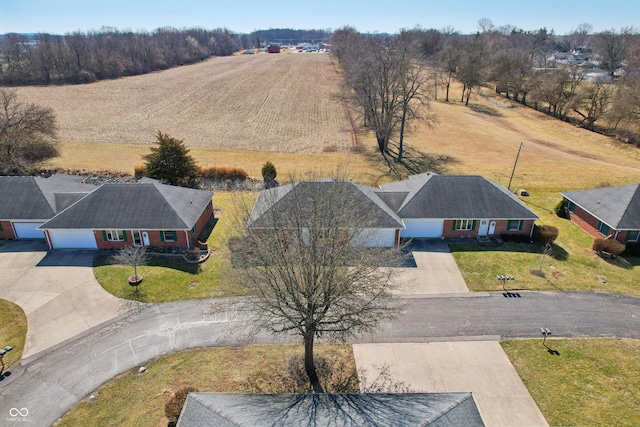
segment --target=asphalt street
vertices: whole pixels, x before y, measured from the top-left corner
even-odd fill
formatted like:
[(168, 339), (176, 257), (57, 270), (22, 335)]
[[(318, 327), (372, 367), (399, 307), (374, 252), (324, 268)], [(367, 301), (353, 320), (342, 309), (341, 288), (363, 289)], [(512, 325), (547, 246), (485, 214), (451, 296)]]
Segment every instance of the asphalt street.
[[(247, 336), (247, 319), (216, 300), (199, 300), (146, 306), (130, 315), (63, 345), (36, 359), (27, 360), (25, 365), (14, 367), (11, 375), (0, 382), (0, 425), (24, 425), (25, 420), (37, 426), (51, 425), (76, 403), (115, 375), (141, 366), (151, 359), (184, 349), (211, 346), (227, 346), (258, 343), (296, 342), (295, 336), (284, 339), (266, 334)], [(577, 292), (520, 292), (521, 298), (506, 298), (500, 293), (482, 293), (423, 296), (416, 295), (400, 300), (403, 310), (398, 318), (382, 325), (378, 333), (354, 337), (353, 343), (382, 342), (415, 342), (540, 337), (540, 326), (552, 329), (552, 337), (615, 337), (640, 338), (640, 298), (618, 295)], [(27, 419), (15, 411), (28, 409)]]

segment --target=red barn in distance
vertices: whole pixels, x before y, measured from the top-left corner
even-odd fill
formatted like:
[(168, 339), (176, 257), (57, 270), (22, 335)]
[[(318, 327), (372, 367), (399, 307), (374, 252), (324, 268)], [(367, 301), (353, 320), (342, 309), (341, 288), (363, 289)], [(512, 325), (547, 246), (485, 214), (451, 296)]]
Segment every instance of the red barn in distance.
[(270, 53), (280, 53), (281, 51), (280, 47), (276, 45), (269, 45), (267, 48), (267, 52)]

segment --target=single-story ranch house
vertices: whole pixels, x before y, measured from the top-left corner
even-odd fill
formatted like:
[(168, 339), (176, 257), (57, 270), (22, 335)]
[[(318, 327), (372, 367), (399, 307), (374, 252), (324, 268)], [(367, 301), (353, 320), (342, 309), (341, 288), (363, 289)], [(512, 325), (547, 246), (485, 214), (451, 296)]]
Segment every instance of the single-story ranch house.
[(389, 247), (397, 246), (401, 238), (470, 238), (490, 236), (519, 235), (531, 236), (535, 221), (540, 218), (512, 193), (498, 184), (479, 176), (441, 175), (428, 173), (412, 176), (407, 180), (382, 185), (379, 189), (345, 181), (325, 180), (292, 184), (263, 191), (256, 201), (249, 223), (250, 227), (263, 228), (270, 226), (266, 217), (271, 209), (287, 209), (291, 205), (292, 185), (302, 186), (301, 191), (335, 191), (332, 186), (339, 185), (348, 187), (360, 206), (375, 211), (375, 233), (363, 245)]
[(599, 188), (561, 193), (570, 219), (594, 237), (598, 238), (607, 237), (615, 239), (623, 243), (634, 243), (639, 241), (640, 235), (640, 184), (633, 184), (620, 186)]
[[(0, 177), (0, 195), (12, 195), (10, 199), (4, 198), (0, 211), (3, 224), (11, 225), (12, 229), (29, 219), (33, 234), (16, 233), (3, 235), (3, 238), (45, 238), (49, 249), (75, 248), (96, 249), (117, 249), (131, 245), (182, 249), (187, 250), (200, 247), (200, 241), (209, 237), (201, 233), (210, 231), (213, 219), (212, 192), (166, 185), (154, 180), (146, 179), (136, 184), (105, 184), (98, 186), (77, 183), (77, 193), (70, 193), (71, 184), (60, 185), (73, 179), (55, 175), (50, 178), (16, 177)], [(25, 206), (35, 205), (35, 201), (7, 188), (15, 182), (35, 181), (38, 188), (45, 188), (43, 199), (50, 201), (48, 211), (42, 202), (38, 206), (41, 211), (37, 214), (27, 212)], [(16, 207), (12, 212), (5, 204)]]

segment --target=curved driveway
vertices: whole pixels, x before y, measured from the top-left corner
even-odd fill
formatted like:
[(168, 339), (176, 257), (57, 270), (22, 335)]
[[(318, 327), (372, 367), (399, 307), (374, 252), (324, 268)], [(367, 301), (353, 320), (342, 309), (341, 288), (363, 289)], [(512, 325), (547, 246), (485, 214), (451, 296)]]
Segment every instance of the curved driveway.
[(45, 243), (41, 240), (7, 242), (0, 250), (0, 297), (21, 305), (29, 321), (23, 358), (30, 358), (63, 342), (111, 320), (118, 315), (126, 312), (127, 304), (104, 290), (96, 281), (91, 268), (96, 251), (76, 250), (47, 252)]
[[(7, 425), (24, 425), (22, 420), (9, 418), (10, 408), (27, 408), (34, 425), (50, 425), (81, 399), (113, 376), (139, 366), (156, 357), (187, 348), (244, 344), (245, 320), (213, 300), (201, 300), (170, 303), (143, 307), (140, 311), (97, 330), (22, 366), (15, 368), (13, 373), (0, 384), (0, 421), (6, 421)], [(577, 292), (523, 292), (521, 298), (504, 298), (501, 293), (491, 293), (403, 298), (404, 312), (397, 320), (386, 323), (375, 335), (355, 337), (351, 342), (414, 342), (527, 337), (538, 337), (540, 326), (552, 328), (554, 336), (575, 337), (610, 336), (640, 339), (640, 298), (614, 295)], [(263, 334), (253, 338), (256, 343), (277, 342), (273, 336)]]

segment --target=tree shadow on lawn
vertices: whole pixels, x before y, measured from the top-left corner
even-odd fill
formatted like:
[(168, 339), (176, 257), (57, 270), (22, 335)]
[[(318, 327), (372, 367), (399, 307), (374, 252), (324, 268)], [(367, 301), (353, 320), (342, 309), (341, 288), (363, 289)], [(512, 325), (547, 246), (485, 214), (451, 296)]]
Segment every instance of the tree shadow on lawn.
[(635, 267), (640, 266), (640, 257), (632, 257), (624, 258), (620, 256), (615, 256), (615, 257), (602, 254), (599, 254), (600, 258), (609, 264), (613, 266), (629, 270), (631, 270)]
[(489, 106), (478, 104), (469, 104), (468, 106), (472, 111), (483, 114), (495, 117), (503, 117), (503, 114), (501, 113), (496, 109)]
[(534, 244), (528, 243), (505, 242), (498, 246), (482, 246), (475, 240), (467, 240), (463, 241), (448, 242), (451, 252), (508, 252), (531, 253), (541, 253), (540, 247)]
[(384, 177), (390, 177), (394, 179), (403, 179), (410, 175), (414, 175), (426, 172), (432, 172), (440, 174), (446, 172), (447, 165), (457, 163), (457, 159), (453, 157), (444, 155), (434, 155), (423, 152), (410, 146), (405, 145), (403, 153), (403, 159), (400, 163), (396, 161), (398, 153), (396, 144), (390, 143), (388, 153), (380, 153), (378, 150), (366, 152), (365, 156), (369, 162), (378, 167), (384, 168), (388, 171), (377, 178), (378, 180)]

